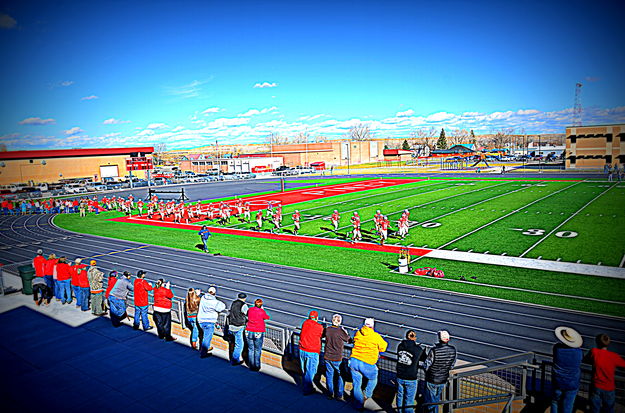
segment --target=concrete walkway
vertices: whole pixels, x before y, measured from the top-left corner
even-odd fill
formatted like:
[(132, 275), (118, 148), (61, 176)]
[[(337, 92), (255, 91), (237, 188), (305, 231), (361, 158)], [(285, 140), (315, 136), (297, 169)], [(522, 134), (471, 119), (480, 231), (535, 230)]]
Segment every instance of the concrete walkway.
[[(135, 413), (143, 412), (204, 411), (237, 412), (251, 410), (262, 412), (346, 412), (354, 410), (348, 403), (330, 400), (320, 393), (304, 397), (292, 377), (282, 370), (265, 365), (259, 374), (241, 366), (233, 367), (224, 359), (226, 355), (218, 352), (211, 358), (200, 360), (197, 352), (180, 342), (166, 343), (152, 334), (133, 330), (128, 324), (114, 329), (107, 318), (97, 318), (67, 305), (63, 306), (55, 302), (45, 307), (35, 307), (31, 296), (12, 294), (0, 298), (0, 362), (2, 366), (0, 393), (4, 406), (11, 407), (8, 411), (31, 412), (82, 412), (86, 411), (109, 412), (129, 411)], [(380, 408), (370, 399), (366, 408)]]

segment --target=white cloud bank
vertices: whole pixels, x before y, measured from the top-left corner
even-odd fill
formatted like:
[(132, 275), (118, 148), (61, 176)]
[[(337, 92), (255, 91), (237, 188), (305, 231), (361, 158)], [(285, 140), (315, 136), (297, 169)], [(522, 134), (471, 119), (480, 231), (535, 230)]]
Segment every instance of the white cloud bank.
[(46, 119), (45, 119), (38, 117), (29, 117), (19, 122), (20, 125), (43, 125), (54, 124), (56, 123), (55, 119), (50, 118)]
[(261, 83), (257, 83), (252, 87), (255, 88), (274, 88), (278, 86), (278, 84), (277, 83), (263, 82)]

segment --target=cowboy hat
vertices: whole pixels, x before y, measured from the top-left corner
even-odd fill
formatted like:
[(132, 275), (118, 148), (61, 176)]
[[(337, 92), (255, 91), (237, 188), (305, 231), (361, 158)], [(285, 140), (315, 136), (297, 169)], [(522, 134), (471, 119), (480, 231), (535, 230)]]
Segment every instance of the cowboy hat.
[(569, 327), (564, 327), (563, 326), (555, 328), (555, 335), (561, 342), (569, 347), (574, 348), (579, 348), (583, 343), (583, 339), (581, 335), (575, 330)]

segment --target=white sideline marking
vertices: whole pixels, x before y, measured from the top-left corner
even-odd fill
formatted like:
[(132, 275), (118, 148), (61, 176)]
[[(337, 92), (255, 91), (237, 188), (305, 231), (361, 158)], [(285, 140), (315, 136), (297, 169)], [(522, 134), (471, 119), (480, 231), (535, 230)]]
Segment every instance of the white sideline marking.
[(622, 259), (619, 265), (619, 267), (622, 267), (620, 268), (624, 267), (625, 263), (625, 254), (624, 254)]
[[(602, 266), (591, 264), (586, 264), (528, 258), (495, 255), (457, 251), (434, 249), (422, 257), (444, 259), (457, 261), (461, 261), (533, 269), (562, 272), (585, 275), (605, 277), (612, 278), (625, 279), (625, 268)], [(412, 261), (418, 260), (418, 258)]]
[(549, 194), (521, 207), (516, 209), (509, 213), (503, 216), (481, 226), (445, 244), (438, 247), (439, 250), (470, 235), (501, 220), (522, 210), (536, 203), (554, 195), (558, 193), (568, 189), (583, 182), (584, 181), (580, 181), (559, 190), (555, 192)]
[(561, 223), (546, 235), (540, 239), (529, 248), (525, 251), (518, 257), (522, 258), (529, 252), (541, 243), (556, 231), (573, 218), (593, 202), (602, 196), (612, 188), (612, 186), (602, 192), (594, 198), (587, 203), (581, 208)]

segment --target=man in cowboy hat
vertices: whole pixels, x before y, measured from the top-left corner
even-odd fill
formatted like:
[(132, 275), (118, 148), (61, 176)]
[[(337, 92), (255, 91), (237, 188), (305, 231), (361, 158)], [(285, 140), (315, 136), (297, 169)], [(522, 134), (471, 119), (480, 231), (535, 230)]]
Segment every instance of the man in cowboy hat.
[(556, 327), (555, 334), (559, 341), (553, 348), (553, 362), (552, 385), (553, 392), (551, 410), (552, 413), (572, 413), (574, 410), (575, 399), (579, 388), (580, 380), (580, 367), (583, 356), (581, 348), (583, 340), (580, 334), (570, 327)]

